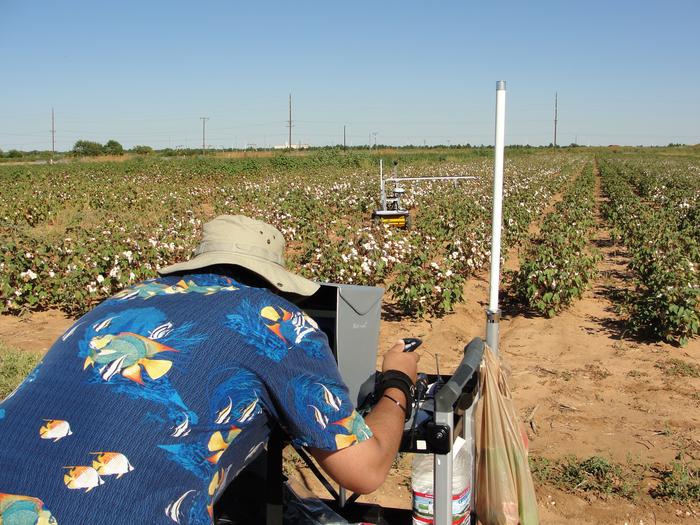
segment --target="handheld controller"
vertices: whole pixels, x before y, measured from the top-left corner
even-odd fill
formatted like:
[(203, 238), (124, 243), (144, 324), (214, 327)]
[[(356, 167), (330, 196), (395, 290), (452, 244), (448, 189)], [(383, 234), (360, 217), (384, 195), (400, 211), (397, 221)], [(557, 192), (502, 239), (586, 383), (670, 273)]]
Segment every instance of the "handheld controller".
[(403, 338), (404, 346), (404, 352), (413, 352), (422, 344), (422, 340), (418, 338), (411, 337), (409, 338)]

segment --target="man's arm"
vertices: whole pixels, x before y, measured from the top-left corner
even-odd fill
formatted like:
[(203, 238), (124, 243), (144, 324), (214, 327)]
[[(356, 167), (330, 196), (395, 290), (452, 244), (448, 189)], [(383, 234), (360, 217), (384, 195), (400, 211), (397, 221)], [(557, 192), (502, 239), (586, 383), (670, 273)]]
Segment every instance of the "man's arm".
[[(373, 437), (362, 442), (341, 450), (332, 452), (315, 449), (309, 450), (327, 474), (342, 486), (351, 491), (366, 494), (374, 491), (384, 482), (399, 448), (405, 421), (405, 411), (389, 398), (383, 396), (364, 421), (372, 429)], [(385, 355), (382, 370), (398, 370), (408, 375), (415, 384), (419, 355), (413, 353), (403, 353), (404, 342), (397, 342)], [(402, 391), (396, 388), (390, 388), (384, 392), (405, 407), (407, 402)]]

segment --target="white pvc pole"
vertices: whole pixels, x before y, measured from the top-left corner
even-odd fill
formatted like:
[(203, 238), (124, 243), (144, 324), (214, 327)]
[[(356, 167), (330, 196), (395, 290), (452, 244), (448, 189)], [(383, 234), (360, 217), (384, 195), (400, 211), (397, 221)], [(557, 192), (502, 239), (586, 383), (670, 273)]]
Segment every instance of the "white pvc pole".
[(385, 188), (383, 176), (383, 159), (380, 159), (380, 205), (382, 210), (386, 211), (386, 197)]
[(439, 181), (450, 180), (466, 180), (475, 179), (478, 177), (472, 176), (438, 176), (434, 177), (405, 177), (389, 178), (384, 182), (391, 182), (414, 181), (434, 181), (441, 180)]
[(498, 307), (498, 298), (500, 278), (500, 265), (501, 243), (503, 183), (505, 128), (505, 113), (506, 85), (505, 81), (497, 81), (496, 106), (495, 147), (493, 202), (491, 262), (490, 273), (490, 284), (489, 307), (487, 313), (487, 344), (498, 354), (498, 324), (500, 317), (500, 311)]

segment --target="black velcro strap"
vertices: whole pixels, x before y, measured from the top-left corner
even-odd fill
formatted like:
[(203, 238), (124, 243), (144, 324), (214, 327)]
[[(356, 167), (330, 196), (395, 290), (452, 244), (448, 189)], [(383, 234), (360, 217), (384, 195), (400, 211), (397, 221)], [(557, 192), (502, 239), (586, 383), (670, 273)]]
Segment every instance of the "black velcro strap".
[(402, 372), (397, 370), (389, 370), (380, 374), (377, 386), (376, 399), (380, 399), (385, 391), (390, 388), (396, 388), (402, 391), (406, 399), (406, 410), (405, 421), (409, 420), (412, 414), (414, 385), (409, 376)]

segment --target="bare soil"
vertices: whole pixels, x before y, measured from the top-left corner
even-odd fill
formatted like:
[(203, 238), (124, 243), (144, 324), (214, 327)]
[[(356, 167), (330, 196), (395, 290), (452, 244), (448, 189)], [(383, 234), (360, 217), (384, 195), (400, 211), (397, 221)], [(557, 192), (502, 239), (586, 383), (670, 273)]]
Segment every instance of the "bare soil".
[[(531, 454), (557, 460), (572, 453), (582, 459), (596, 454), (619, 463), (669, 464), (681, 450), (689, 460), (700, 461), (700, 378), (674, 376), (660, 366), (673, 357), (700, 366), (700, 339), (696, 338), (684, 348), (632, 339), (625, 331), (625, 325), (614, 309), (614, 295), (629, 282), (625, 265), (628, 255), (611, 241), (604, 224), (600, 223), (594, 242), (602, 254), (598, 278), (582, 299), (553, 319), (531, 316), (506, 303), (500, 326), (500, 353), (511, 368), (510, 386), (522, 420), (527, 420)], [(537, 487), (541, 523), (546, 524), (572, 523), (589, 524), (656, 524), (699, 523), (700, 512), (696, 506), (653, 500), (646, 491), (658, 481), (645, 479), (638, 498), (632, 501), (616, 497), (602, 498), (581, 493), (569, 494), (547, 485)], [(458, 305), (455, 312), (442, 318), (421, 320), (382, 320), (380, 339), (383, 351), (398, 337), (417, 336), (422, 338), (420, 370), (435, 373), (435, 356), (439, 357), (440, 373), (450, 373), (461, 359), (462, 349), (472, 338), (485, 334), (485, 312), (488, 296), (488, 283), (485, 274), (472, 278), (465, 287), (466, 303)], [(45, 352), (73, 321), (59, 312), (49, 311), (18, 317), (0, 316), (0, 342), (30, 351)], [(398, 507), (410, 507), (410, 456), (402, 456), (381, 490), (363, 499)], [(299, 476), (322, 495), (323, 491), (305, 468), (298, 468)], [(517, 254), (511, 254), (507, 267), (517, 266)]]

